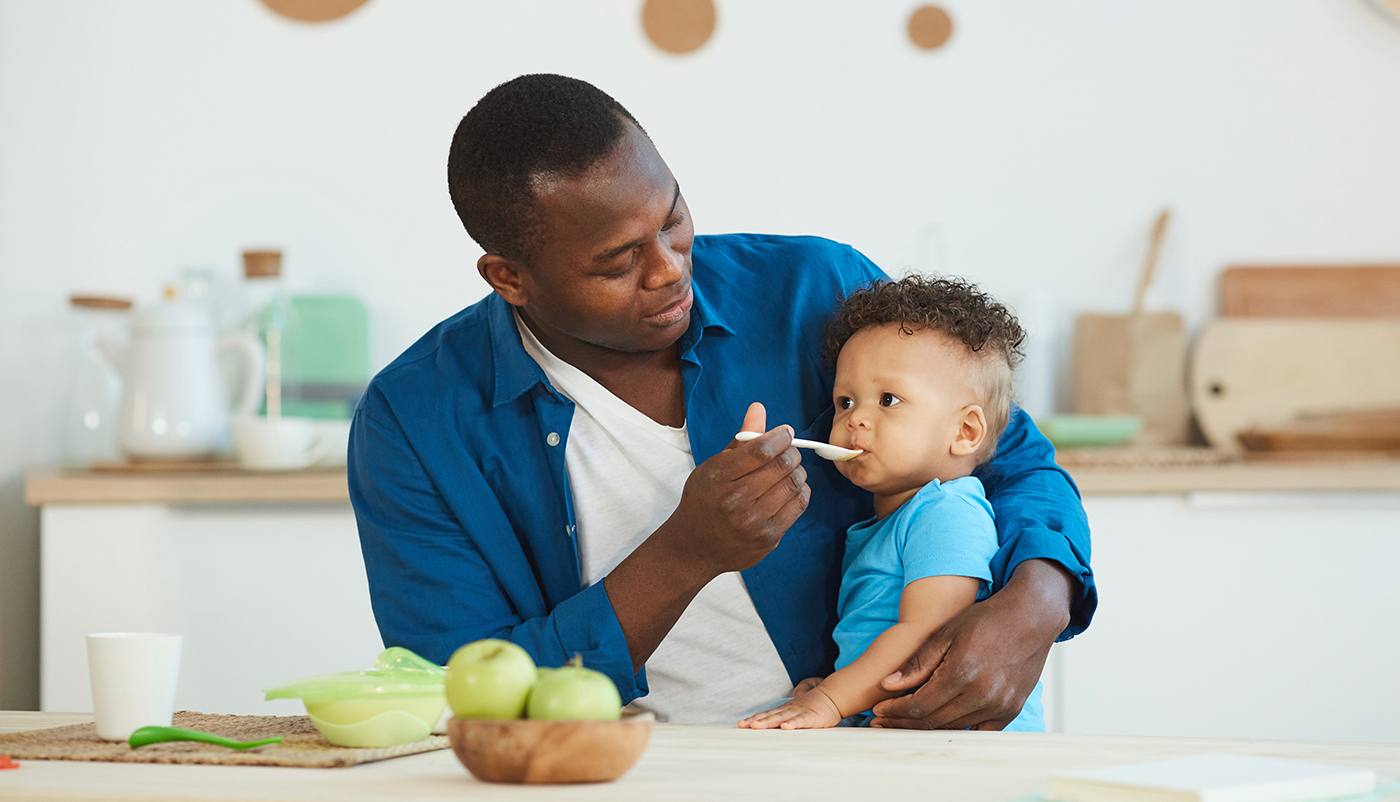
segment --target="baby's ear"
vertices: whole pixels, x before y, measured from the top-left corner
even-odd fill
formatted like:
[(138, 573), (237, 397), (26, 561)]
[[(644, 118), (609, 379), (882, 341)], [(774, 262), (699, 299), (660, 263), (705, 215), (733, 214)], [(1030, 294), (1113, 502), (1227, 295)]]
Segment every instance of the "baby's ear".
[(956, 456), (965, 456), (975, 454), (987, 436), (987, 421), (982, 406), (975, 404), (970, 404), (960, 410), (959, 427), (951, 448), (951, 453)]

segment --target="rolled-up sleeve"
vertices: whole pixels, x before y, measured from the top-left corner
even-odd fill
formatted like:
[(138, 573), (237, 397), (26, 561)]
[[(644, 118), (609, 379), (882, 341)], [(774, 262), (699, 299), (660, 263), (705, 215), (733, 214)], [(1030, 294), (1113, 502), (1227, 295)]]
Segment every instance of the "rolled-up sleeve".
[(1023, 410), (1015, 408), (992, 461), (978, 470), (994, 509), (1000, 547), (991, 564), (995, 588), (1004, 585), (1021, 561), (1046, 558), (1061, 565), (1078, 584), (1070, 608), (1070, 622), (1058, 640), (1068, 640), (1088, 627), (1097, 605), (1097, 594), (1090, 562), (1090, 532), (1079, 492), (1070, 476), (1055, 463), (1053, 447)]
[(367, 396), (352, 424), (348, 463), (349, 492), (356, 516), (373, 611), (385, 645), (406, 647), (441, 665), (464, 643), (491, 637), (511, 640), (526, 649), (540, 666), (559, 666), (578, 653), (588, 667), (607, 673), (615, 682), (625, 702), (647, 694), (644, 672), (634, 672), (626, 639), (601, 582), (581, 590), (550, 608), (527, 539), (518, 533), (479, 469), (465, 461), (455, 465), (449, 476), (430, 474), (391, 412)]

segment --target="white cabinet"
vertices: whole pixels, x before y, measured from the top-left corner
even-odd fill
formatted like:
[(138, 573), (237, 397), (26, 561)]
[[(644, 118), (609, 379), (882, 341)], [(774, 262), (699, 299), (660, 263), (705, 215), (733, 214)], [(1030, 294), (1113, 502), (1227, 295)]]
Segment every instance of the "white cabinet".
[(41, 530), (41, 709), (48, 711), (91, 711), (84, 634), (101, 631), (157, 631), (183, 634), (184, 644), (176, 709), (243, 714), (285, 715), (302, 712), (296, 700), (264, 701), (259, 689), (312, 674), (370, 668), (382, 645), (373, 619), (353, 515), (349, 503), (252, 503), (230, 504), (48, 504), (43, 507)]
[(1400, 580), (1400, 493), (1195, 493), (1179, 495), (1089, 496), (1085, 499), (1094, 542), (1092, 560), (1102, 600), (1092, 626), (1081, 636), (1056, 648), (1058, 720), (1065, 732), (1400, 742)]

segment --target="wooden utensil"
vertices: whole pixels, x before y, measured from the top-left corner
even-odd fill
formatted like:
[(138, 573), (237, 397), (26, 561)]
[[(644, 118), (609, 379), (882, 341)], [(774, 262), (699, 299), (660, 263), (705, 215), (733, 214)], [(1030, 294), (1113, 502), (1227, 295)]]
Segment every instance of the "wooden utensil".
[(1190, 394), (1199, 425), (1212, 446), (1233, 451), (1242, 450), (1237, 434), (1250, 430), (1273, 430), (1288, 425), (1301, 416), (1367, 412), (1400, 408), (1400, 319), (1374, 318), (1222, 318), (1205, 326), (1197, 340), (1190, 377)]
[(1141, 416), (1144, 424), (1136, 442), (1159, 444), (1185, 443), (1190, 428), (1185, 387), (1186, 338), (1181, 316), (1176, 313), (1149, 313), (1144, 311), (1145, 296), (1153, 280), (1172, 213), (1164, 208), (1156, 221), (1129, 315), (1084, 314), (1076, 318), (1074, 346), (1074, 412), (1085, 414), (1124, 414)]

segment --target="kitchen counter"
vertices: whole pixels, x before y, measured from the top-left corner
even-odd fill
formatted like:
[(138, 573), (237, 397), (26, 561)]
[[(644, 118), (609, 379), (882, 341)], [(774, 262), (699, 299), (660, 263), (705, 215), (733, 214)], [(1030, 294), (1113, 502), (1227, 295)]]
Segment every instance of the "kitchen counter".
[[(463, 799), (710, 800), (732, 796), (812, 800), (855, 800), (877, 792), (884, 797), (1004, 802), (1043, 791), (1049, 775), (1063, 770), (1149, 761), (1209, 752), (1230, 752), (1370, 768), (1387, 777), (1400, 776), (1400, 744), (1373, 744), (975, 732), (925, 732), (844, 728), (806, 731), (752, 731), (720, 726), (657, 725), (640, 762), (617, 782), (596, 785), (528, 786), (483, 784), (471, 777), (448, 750), (339, 769), (322, 769), (22, 761), (19, 770), (0, 772), (0, 796), (98, 800), (106, 799), (337, 800)], [(0, 712), (0, 733), (91, 721), (90, 715)]]
[[(1400, 492), (1400, 458), (1299, 458), (1268, 460), (1207, 461), (1198, 456), (1183, 457), (1144, 450), (1141, 456), (1105, 451), (1084, 452), (1060, 451), (1060, 461), (1085, 495), (1112, 494), (1179, 494), (1210, 491), (1243, 492)], [(25, 486), (26, 503), (36, 506), (55, 504), (154, 503), (190, 504), (256, 502), (349, 503), (344, 468), (282, 472), (254, 472), (235, 470), (188, 472), (119, 472), (43, 467), (29, 470)]]
[(26, 475), (25, 500), (30, 505), (136, 503), (170, 503), (175, 504), (259, 502), (348, 503), (349, 499), (345, 468), (315, 469), (281, 472), (257, 472), (232, 469), (190, 472), (138, 471), (124, 472), (41, 467), (31, 469)]
[(1209, 459), (1205, 448), (1155, 451), (1144, 450), (1139, 458), (1124, 450), (1120, 456), (1106, 450), (1084, 453), (1064, 449), (1056, 457), (1085, 495), (1136, 494), (1181, 494), (1202, 492), (1287, 493), (1400, 493), (1400, 459), (1389, 457), (1319, 455), (1240, 459)]

